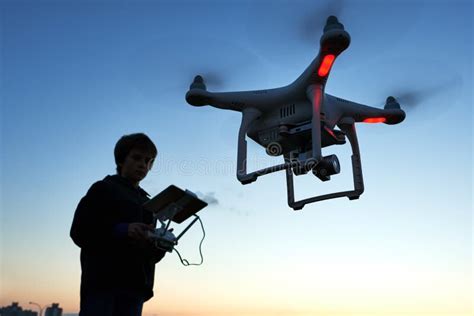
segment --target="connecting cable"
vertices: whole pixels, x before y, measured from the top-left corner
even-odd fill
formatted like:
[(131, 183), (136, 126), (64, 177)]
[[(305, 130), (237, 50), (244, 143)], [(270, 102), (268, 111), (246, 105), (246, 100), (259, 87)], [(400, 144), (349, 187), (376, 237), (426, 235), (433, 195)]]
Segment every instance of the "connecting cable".
[(205, 230), (202, 222), (199, 216), (194, 214), (193, 216), (195, 216), (199, 221), (203, 232), (203, 236), (200, 242), (199, 247), (199, 251), (201, 259), (200, 263), (189, 263), (189, 261), (185, 259), (182, 258), (180, 253), (174, 247), (173, 250), (177, 253), (179, 258), (181, 262), (184, 266), (190, 266), (192, 265), (197, 266), (202, 265), (203, 261), (202, 246), (202, 244), (205, 238)]

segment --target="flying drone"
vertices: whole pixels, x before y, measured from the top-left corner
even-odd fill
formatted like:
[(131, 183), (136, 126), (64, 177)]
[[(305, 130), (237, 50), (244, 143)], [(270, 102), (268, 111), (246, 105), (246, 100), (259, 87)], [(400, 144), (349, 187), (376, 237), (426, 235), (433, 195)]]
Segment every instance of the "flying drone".
[[(320, 49), (318, 55), (300, 76), (292, 83), (286, 86), (274, 89), (232, 92), (213, 92), (207, 91), (203, 77), (199, 75), (195, 77), (186, 96), (186, 101), (193, 106), (209, 105), (218, 108), (242, 112), (242, 120), (238, 135), (237, 178), (244, 185), (254, 182), (260, 176), (279, 171), (286, 170), (286, 177), (288, 197), (288, 205), (295, 210), (301, 210), (306, 204), (334, 198), (347, 197), (351, 200), (358, 199), (364, 191), (364, 186), (359, 147), (355, 127), (355, 123), (383, 123), (391, 125), (401, 123), (406, 115), (394, 97), (389, 96), (383, 109), (372, 107), (347, 100), (325, 93), (325, 86), (334, 61), (350, 45), (350, 36), (335, 16), (328, 16), (320, 42)], [(352, 149), (353, 190), (331, 193), (295, 201), (293, 177), (306, 174), (310, 171), (322, 181), (327, 181), (340, 172), (340, 164), (336, 155), (322, 156), (322, 148), (334, 145), (346, 144), (346, 137), (349, 141)], [(265, 148), (269, 156), (283, 156), (285, 163), (247, 173), (247, 136)]]

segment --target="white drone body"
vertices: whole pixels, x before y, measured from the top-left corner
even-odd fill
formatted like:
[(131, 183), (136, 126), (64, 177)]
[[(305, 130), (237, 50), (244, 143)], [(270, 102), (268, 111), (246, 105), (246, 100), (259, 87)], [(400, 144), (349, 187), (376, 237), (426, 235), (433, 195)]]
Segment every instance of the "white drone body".
[[(350, 45), (350, 37), (336, 17), (329, 16), (320, 43), (320, 50), (318, 55), (302, 74), (291, 84), (276, 89), (219, 93), (207, 91), (202, 76), (196, 76), (185, 97), (189, 104), (196, 106), (210, 105), (217, 108), (242, 112), (242, 121), (238, 135), (237, 178), (243, 185), (256, 181), (259, 176), (286, 169), (289, 206), (295, 210), (302, 209), (305, 204), (333, 198), (344, 197), (357, 200), (364, 190), (359, 147), (356, 134), (355, 123), (363, 122), (397, 124), (404, 120), (405, 114), (394, 97), (388, 97), (383, 109), (368, 106), (339, 98), (325, 93), (325, 85), (334, 60)], [(297, 201), (294, 197), (293, 175), (302, 175), (310, 171), (322, 181), (330, 180), (330, 176), (340, 172), (339, 161), (335, 155), (322, 157), (321, 148), (345, 143), (347, 136), (352, 148), (352, 163), (354, 186), (352, 190), (322, 195)], [(246, 135), (265, 148), (268, 155), (275, 156), (283, 156), (285, 163), (247, 173), (247, 150)]]

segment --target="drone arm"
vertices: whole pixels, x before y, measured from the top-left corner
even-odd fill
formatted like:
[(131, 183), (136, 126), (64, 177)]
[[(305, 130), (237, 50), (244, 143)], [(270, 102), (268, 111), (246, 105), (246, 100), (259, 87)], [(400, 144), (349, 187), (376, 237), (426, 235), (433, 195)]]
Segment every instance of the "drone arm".
[(354, 118), (356, 122), (373, 123), (383, 123), (391, 125), (401, 123), (405, 118), (405, 112), (399, 108), (397, 109), (380, 109), (366, 106), (358, 109), (357, 113), (354, 113)]
[[(385, 123), (390, 125), (395, 124), (402, 122), (405, 118), (405, 112), (401, 109), (399, 104), (395, 100), (391, 103), (387, 103), (384, 108), (377, 108), (369, 106), (346, 100), (335, 98), (336, 106), (341, 109), (344, 117), (351, 117), (356, 123), (360, 122), (371, 123)], [(330, 98), (335, 99), (331, 95)]]
[(288, 205), (295, 210), (300, 210), (307, 204), (324, 200), (343, 197), (347, 197), (351, 200), (354, 199), (358, 199), (363, 192), (364, 188), (361, 164), (359, 147), (355, 127), (354, 120), (345, 122), (347, 124), (340, 124), (340, 128), (345, 132), (351, 144), (352, 150), (352, 165), (353, 173), (354, 189), (349, 191), (345, 191), (322, 195), (297, 201), (295, 201), (294, 194), (293, 172), (289, 164), (286, 169), (286, 173), (288, 197)]
[(186, 101), (190, 104), (194, 106), (199, 106), (210, 105), (217, 108), (238, 111), (242, 111), (245, 104), (242, 102), (236, 102), (233, 100), (239, 100), (247, 94), (244, 92), (230, 92), (218, 93), (210, 92), (204, 89), (199, 89), (195, 88), (189, 90), (186, 95)]
[(332, 16), (328, 18), (323, 34), (320, 39), (320, 49), (318, 55), (306, 69), (292, 84), (293, 85), (299, 87), (306, 87), (309, 85), (317, 83), (325, 85), (332, 66), (336, 58), (345, 50), (349, 47), (351, 39), (349, 34), (344, 30), (344, 26), (340, 23), (336, 17)]

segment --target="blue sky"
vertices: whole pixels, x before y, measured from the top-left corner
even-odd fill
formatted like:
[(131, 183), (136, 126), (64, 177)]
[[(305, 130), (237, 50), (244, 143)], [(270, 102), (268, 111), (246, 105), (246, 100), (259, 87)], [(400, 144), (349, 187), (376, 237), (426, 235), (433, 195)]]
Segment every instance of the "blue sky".
[[(329, 5), (312, 1), (1, 1), (1, 13), (1, 244), (0, 303), (38, 301), (60, 301), (71, 313), (78, 310), (79, 252), (67, 236), (76, 204), (94, 181), (114, 172), (113, 147), (120, 135), (144, 131), (154, 140), (160, 153), (156, 165), (141, 186), (154, 195), (171, 184), (212, 195), (220, 202), (202, 211), (207, 237), (204, 244), (205, 264), (198, 268), (182, 268), (175, 254), (170, 254), (159, 264), (157, 278), (158, 298), (147, 304), (146, 313), (165, 315), (191, 315), (196, 310), (256, 315), (279, 311), (286, 315), (362, 313), (429, 313), (434, 309), (451, 315), (469, 313), (472, 300), (472, 94), (473, 52), (472, 3), (468, 1), (340, 1), (339, 17), (352, 39), (350, 47), (335, 61), (325, 92), (368, 105), (381, 106), (388, 95), (413, 91), (431, 91), (431, 95), (414, 107), (403, 104), (408, 116), (401, 125), (358, 125), (366, 191), (358, 201), (334, 200), (309, 205), (295, 213), (286, 205), (286, 188), (283, 172), (266, 176), (244, 187), (235, 178), (236, 143), (241, 114), (208, 107), (195, 108), (185, 103), (184, 96), (195, 73), (208, 74), (210, 91), (250, 90), (283, 86), (293, 81), (317, 55), (322, 23), (315, 18)], [(325, 153), (336, 153), (342, 164), (342, 173), (325, 184), (310, 175), (296, 178), (297, 198), (351, 187), (350, 149), (346, 146), (325, 148)], [(264, 149), (249, 141), (250, 170), (279, 160), (265, 157)], [(179, 247), (187, 257), (198, 259), (199, 230), (191, 231)], [(179, 290), (191, 306), (185, 310), (171, 294)]]

